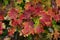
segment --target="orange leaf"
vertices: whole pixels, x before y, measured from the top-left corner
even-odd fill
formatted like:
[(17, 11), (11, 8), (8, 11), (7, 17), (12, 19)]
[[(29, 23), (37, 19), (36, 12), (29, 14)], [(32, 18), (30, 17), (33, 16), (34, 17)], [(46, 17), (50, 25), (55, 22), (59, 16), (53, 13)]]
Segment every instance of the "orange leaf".
[(57, 6), (60, 6), (60, 0), (56, 0)]

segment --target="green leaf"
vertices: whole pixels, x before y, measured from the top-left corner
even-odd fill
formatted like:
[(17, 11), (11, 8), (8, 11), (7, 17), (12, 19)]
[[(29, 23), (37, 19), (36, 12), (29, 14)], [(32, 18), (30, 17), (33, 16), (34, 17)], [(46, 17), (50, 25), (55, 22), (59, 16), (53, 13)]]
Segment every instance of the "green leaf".
[(29, 40), (33, 40), (31, 35), (30, 35), (26, 38)]
[(6, 35), (7, 37), (8, 31), (9, 30), (5, 29), (4, 28), (3, 33), (4, 34), (0, 35), (0, 38), (4, 38)]
[(45, 33), (43, 33), (42, 32), (41, 37), (42, 35), (41, 40), (49, 40), (48, 36), (47, 35), (49, 34)]
[(17, 40), (19, 36), (19, 34), (17, 30), (14, 34), (14, 39)]
[(56, 21), (54, 20), (52, 21), (53, 27), (56, 27)]
[(9, 0), (4, 0), (4, 5), (7, 5), (9, 2)]
[(44, 29), (47, 34), (49, 31), (48, 27), (45, 26)]
[(54, 19), (52, 22), (53, 25), (56, 25), (56, 21)]
[(34, 24), (35, 22), (34, 27), (38, 26), (40, 22), (39, 23), (39, 18), (33, 18)]
[(52, 21), (52, 22), (54, 30), (58, 30), (58, 28), (57, 24), (55, 20)]

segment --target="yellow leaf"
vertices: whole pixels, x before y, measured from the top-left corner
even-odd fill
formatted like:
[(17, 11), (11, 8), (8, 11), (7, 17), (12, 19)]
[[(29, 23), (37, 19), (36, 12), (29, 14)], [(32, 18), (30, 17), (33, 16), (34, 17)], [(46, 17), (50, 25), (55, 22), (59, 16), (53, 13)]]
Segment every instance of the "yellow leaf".
[(22, 3), (23, 0), (17, 0), (17, 4), (18, 2), (19, 4)]

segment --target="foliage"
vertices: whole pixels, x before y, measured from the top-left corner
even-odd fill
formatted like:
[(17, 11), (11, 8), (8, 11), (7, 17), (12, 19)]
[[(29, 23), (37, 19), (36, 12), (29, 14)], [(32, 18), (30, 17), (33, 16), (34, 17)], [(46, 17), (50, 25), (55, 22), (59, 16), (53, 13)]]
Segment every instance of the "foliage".
[[(12, 39), (17, 40), (52, 40), (52, 38), (57, 40), (58, 36), (59, 38), (60, 32), (59, 34), (60, 30), (59, 31), (60, 27), (60, 8), (59, 10), (60, 6), (60, 3), (59, 2), (60, 0), (4, 0), (0, 0), (0, 37), (2, 40), (5, 39), (6, 36), (11, 38), (11, 40), (14, 40)], [(54, 34), (54, 38), (53, 36)]]

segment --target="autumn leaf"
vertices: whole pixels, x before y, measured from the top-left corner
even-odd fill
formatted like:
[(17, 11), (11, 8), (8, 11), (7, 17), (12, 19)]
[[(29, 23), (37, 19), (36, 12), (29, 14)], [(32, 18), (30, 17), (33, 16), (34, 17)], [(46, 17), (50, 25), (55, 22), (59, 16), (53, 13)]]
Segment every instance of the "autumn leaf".
[(10, 18), (11, 19), (16, 19), (18, 16), (18, 10), (14, 9), (16, 8), (11, 8), (8, 13), (8, 15)]
[(60, 0), (56, 0), (57, 6), (60, 6)]

